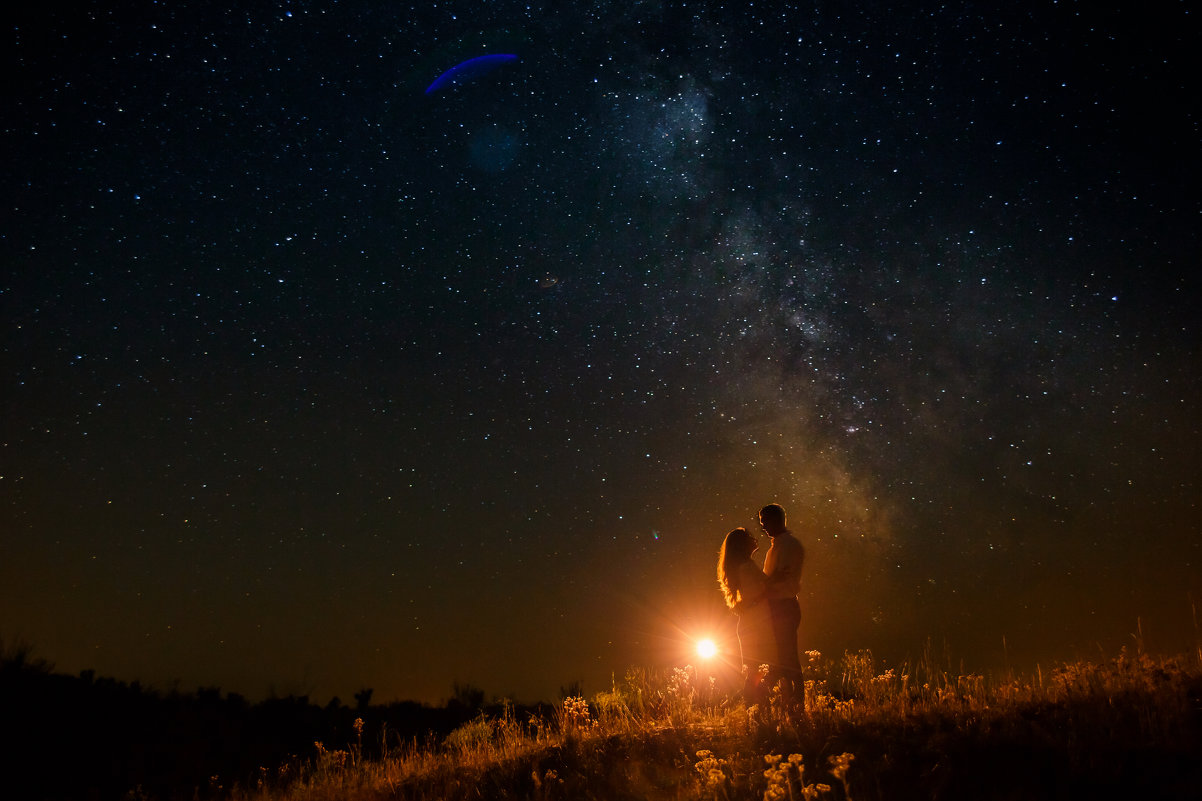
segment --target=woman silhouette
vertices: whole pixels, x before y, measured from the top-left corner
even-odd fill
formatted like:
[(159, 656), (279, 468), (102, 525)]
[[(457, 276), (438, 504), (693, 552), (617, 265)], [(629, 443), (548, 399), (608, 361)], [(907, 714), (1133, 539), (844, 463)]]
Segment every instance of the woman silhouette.
[(751, 558), (758, 547), (756, 537), (740, 526), (727, 534), (720, 549), (717, 570), (718, 581), (727, 605), (739, 618), (737, 630), (741, 653), (741, 662), (745, 680), (744, 695), (749, 703), (758, 703), (766, 700), (768, 687), (762, 683), (763, 673), (761, 666), (776, 662), (776, 650), (768, 603), (766, 599), (767, 577)]

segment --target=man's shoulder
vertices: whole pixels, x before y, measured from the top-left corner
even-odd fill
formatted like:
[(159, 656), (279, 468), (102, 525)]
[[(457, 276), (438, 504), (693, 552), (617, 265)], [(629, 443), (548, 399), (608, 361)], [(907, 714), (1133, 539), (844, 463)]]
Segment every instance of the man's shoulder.
[(786, 529), (782, 537), (777, 538), (783, 540), (782, 546), (794, 551), (804, 551), (804, 547), (798, 538), (791, 531)]

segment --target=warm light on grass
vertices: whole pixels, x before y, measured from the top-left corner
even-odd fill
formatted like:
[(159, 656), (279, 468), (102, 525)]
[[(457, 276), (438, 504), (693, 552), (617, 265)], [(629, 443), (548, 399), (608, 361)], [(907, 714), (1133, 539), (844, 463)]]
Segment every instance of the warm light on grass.
[[(354, 724), (354, 737), (340, 750), (314, 742), (317, 753), (304, 761), (294, 757), (277, 769), (260, 768), (258, 787), (230, 792), (226, 801), (298, 801), (398, 797), (422, 801), (462, 797), (470, 781), (498, 797), (647, 797), (664, 794), (662, 781), (673, 781), (678, 799), (840, 799), (905, 795), (934, 798), (947, 780), (931, 769), (948, 761), (967, 782), (990, 782), (1010, 770), (1006, 755), (1017, 741), (1030, 741), (1042, 770), (1014, 773), (1006, 779), (1014, 797), (1051, 798), (1049, 787), (1067, 787), (1066, 797), (1084, 796), (1096, 786), (1094, 774), (1077, 767), (1104, 755), (1116, 760), (1111, 776), (1139, 776), (1144, 760), (1176, 765), (1183, 794), (1202, 785), (1202, 772), (1181, 766), (1180, 756), (1202, 750), (1195, 704), (1202, 668), (1192, 655), (1160, 660), (1125, 648), (1117, 659), (1101, 663), (1069, 663), (1031, 679), (1013, 674), (995, 682), (978, 675), (958, 675), (931, 660), (885, 668), (868, 651), (848, 652), (835, 661), (808, 650), (804, 718), (775, 700), (748, 707), (745, 699), (718, 691), (707, 667), (630, 668), (624, 681), (590, 699), (567, 696), (550, 719), (531, 717), (521, 722), (508, 702), (459, 726), (443, 737), (390, 749), (381, 728), (383, 753), (364, 754), (365, 727)], [(723, 658), (716, 641), (684, 633), (678, 642), (684, 650), (691, 641), (699, 659)], [(906, 753), (920, 773), (896, 770), (890, 753)], [(981, 756), (996, 746), (1001, 756)]]

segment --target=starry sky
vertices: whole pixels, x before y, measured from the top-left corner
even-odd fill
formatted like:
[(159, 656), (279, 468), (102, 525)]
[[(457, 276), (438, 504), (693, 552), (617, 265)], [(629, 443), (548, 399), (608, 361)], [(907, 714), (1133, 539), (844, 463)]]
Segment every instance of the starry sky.
[[(525, 701), (554, 698), (573, 681), (596, 693), (633, 665), (683, 665), (695, 635), (733, 636), (713, 575), (722, 535), (776, 500), (807, 547), (802, 649), (869, 649), (886, 661), (920, 657), (928, 644), (968, 671), (1112, 655), (1141, 631), (1148, 647), (1174, 651), (1199, 642), (1192, 605), (1202, 597), (1199, 122), (1195, 15), (1187, 3), (986, 2), (894, 3), (475, 2), (57, 3), (7, 16), (0, 214), (0, 632), (70, 673), (84, 668), (161, 688), (213, 685), (259, 698), (271, 693), (441, 701), (458, 681)], [(517, 56), (426, 93), (444, 70), (484, 53)]]

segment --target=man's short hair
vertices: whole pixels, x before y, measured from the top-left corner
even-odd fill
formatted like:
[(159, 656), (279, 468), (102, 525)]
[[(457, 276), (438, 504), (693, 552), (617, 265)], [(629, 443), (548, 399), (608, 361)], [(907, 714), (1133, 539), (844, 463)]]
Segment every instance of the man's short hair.
[(772, 503), (762, 507), (759, 513), (760, 519), (762, 521), (774, 520), (783, 526), (786, 522), (786, 516), (784, 508), (778, 504)]

